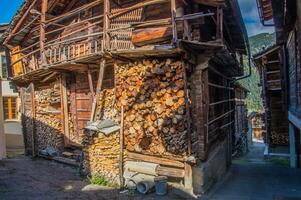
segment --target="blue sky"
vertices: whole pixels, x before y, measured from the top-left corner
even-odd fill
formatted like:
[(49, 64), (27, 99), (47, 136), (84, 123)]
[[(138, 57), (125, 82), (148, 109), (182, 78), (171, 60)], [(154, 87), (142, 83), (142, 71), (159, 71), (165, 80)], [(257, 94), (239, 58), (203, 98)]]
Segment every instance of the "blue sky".
[[(256, 0), (238, 0), (238, 1), (240, 5), (243, 17), (246, 24), (247, 29), (250, 36), (260, 33), (264, 32), (268, 32), (270, 33), (275, 31), (272, 27), (263, 27), (260, 23), (256, 4)], [(11, 19), (20, 6), (22, 4), (23, 0), (0, 0), (0, 23), (9, 23)]]
[(241, 10), (246, 26), (249, 36), (255, 35), (259, 33), (263, 33), (266, 32), (270, 33), (274, 32), (274, 28), (272, 27), (263, 27), (260, 21), (258, 12), (257, 7), (256, 0), (238, 0)]
[(14, 15), (15, 13), (23, 2), (25, 0), (0, 0), (0, 23), (9, 23), (11, 19)]

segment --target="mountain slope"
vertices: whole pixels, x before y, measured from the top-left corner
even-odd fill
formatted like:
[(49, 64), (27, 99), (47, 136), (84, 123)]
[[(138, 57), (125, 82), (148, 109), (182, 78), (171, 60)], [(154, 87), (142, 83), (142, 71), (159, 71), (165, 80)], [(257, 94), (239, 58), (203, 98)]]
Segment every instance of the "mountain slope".
[[(261, 92), (261, 88), (257, 85), (260, 83), (260, 78), (258, 73), (255, 67), (253, 65), (252, 70), (252, 74), (250, 77), (240, 81), (240, 82), (245, 88), (249, 90), (249, 93), (247, 99), (247, 103), (248, 111), (250, 112), (255, 111), (259, 112), (263, 110), (262, 100), (260, 96)], [(249, 38), (250, 48), (252, 56), (253, 55), (258, 53), (271, 46), (275, 44), (275, 33), (270, 34), (268, 33), (263, 33), (256, 35)], [(244, 65), (245, 73), (248, 73), (248, 62), (249, 61), (245, 60)]]

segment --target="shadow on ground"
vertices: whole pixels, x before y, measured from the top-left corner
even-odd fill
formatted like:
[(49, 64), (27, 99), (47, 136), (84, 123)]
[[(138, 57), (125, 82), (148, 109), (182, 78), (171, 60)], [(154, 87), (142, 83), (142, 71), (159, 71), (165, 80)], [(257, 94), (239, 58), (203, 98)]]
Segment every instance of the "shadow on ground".
[(287, 160), (283, 159), (279, 159), (265, 160), (263, 154), (264, 148), (264, 144), (259, 143), (255, 143), (250, 149), (250, 152), (245, 156), (237, 160), (234, 160), (229, 172), (222, 182), (221, 182), (207, 195), (202, 198), (202, 200), (301, 200), (301, 169), (290, 169)]
[(129, 199), (134, 200), (140, 200), (144, 199), (151, 200), (155, 200), (176, 199), (174, 200), (189, 199), (183, 197), (175, 192), (166, 196), (161, 197), (154, 194), (142, 195), (137, 194), (121, 193), (119, 189), (117, 189), (106, 187), (89, 185), (87, 181), (79, 176), (77, 169), (52, 161), (40, 159), (32, 159), (21, 155), (20, 157), (7, 159), (0, 162), (0, 200), (52, 200), (56, 199), (88, 200), (125, 200)]

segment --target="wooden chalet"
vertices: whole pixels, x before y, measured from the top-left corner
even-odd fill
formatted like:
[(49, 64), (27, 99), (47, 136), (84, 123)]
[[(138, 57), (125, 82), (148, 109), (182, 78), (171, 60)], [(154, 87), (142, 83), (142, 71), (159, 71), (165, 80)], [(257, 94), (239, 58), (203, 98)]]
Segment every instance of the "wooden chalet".
[[(231, 162), (232, 144), (232, 136), (235, 132), (235, 93), (233, 84), (236, 77), (243, 77), (243, 68), (240, 64), (243, 55), (247, 54), (247, 37), (237, 0), (84, 0), (27, 0), (15, 16), (8, 31), (4, 43), (10, 50), (15, 83), (19, 86), (22, 99), (23, 127), (26, 140), (26, 149), (29, 154), (38, 155), (48, 147), (55, 148), (60, 155), (66, 155), (66, 148), (77, 149), (83, 152), (81, 159), (84, 173), (102, 175), (108, 180), (122, 185), (134, 180), (133, 176), (126, 176), (134, 172), (155, 176), (162, 175), (182, 186), (191, 193), (198, 194), (206, 191), (212, 183), (222, 176)], [(138, 167), (141, 163), (150, 166), (152, 170), (147, 172), (145, 167)], [(119, 131), (111, 133), (111, 129), (120, 127)], [(93, 131), (87, 127), (95, 126), (97, 130)]]
[(270, 150), (275, 147), (281, 146), (288, 147), (289, 141), (288, 126), (288, 122), (287, 115), (282, 114), (287, 112), (286, 91), (286, 86), (283, 80), (283, 75), (285, 70), (283, 67), (282, 50), (279, 46), (275, 45), (270, 47), (264, 51), (254, 56), (254, 62), (257, 67), (260, 77), (260, 83), (262, 90), (262, 94), (261, 94), (265, 111), (265, 135), (264, 139), (265, 143), (269, 145)]
[[(272, 61), (272, 53), (280, 61), (278, 65), (280, 70), (280, 74), (278, 74), (278, 83), (280, 83), (282, 88), (281, 93), (282, 97), (281, 100), (283, 105), (282, 114), (285, 110), (286, 116), (282, 115), (280, 120), (288, 118), (288, 123), (286, 129), (288, 129), (287, 137), (288, 137), (290, 149), (291, 167), (300, 167), (300, 141), (301, 119), (300, 100), (301, 76), (300, 54), (301, 44), (300, 40), (301, 20), (301, 2), (296, 0), (287, 1), (273, 0), (260, 0), (258, 5), (263, 5), (265, 1), (270, 6), (260, 6), (259, 12), (263, 13), (263, 22), (267, 19), (272, 19), (275, 27), (277, 44), (271, 52), (268, 52), (266, 63)], [(271, 106), (280, 108), (280, 105), (273, 103)], [(271, 58), (268, 58), (269, 54)], [(266, 94), (264, 98), (267, 98)], [(278, 98), (280, 102), (280, 97), (278, 97)]]

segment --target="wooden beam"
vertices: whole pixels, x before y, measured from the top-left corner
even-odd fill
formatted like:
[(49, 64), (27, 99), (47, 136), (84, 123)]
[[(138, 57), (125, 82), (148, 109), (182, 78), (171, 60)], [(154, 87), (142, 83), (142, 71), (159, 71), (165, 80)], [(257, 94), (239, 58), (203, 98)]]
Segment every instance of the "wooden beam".
[(142, 46), (150, 44), (152, 44), (169, 40), (173, 37), (173, 31), (172, 27), (168, 26), (164, 26), (166, 27), (161, 27), (149, 28), (141, 29), (134, 31), (133, 30), (132, 39), (132, 43), (137, 46)]
[(70, 142), (69, 122), (68, 105), (67, 92), (66, 75), (63, 73), (62, 72), (60, 85), (61, 99), (61, 119), (62, 127), (64, 135), (64, 142), (65, 146), (68, 146)]
[(23, 22), (26, 18), (37, 2), (39, 0), (34, 0), (23, 15), (22, 16), (20, 20), (19, 20), (17, 24), (10, 33), (8, 37), (5, 39), (4, 44), (5, 46), (8, 42), (20, 27), (21, 26)]
[(171, 14), (172, 28), (173, 38), (172, 42), (175, 43), (176, 43), (176, 42), (178, 38), (177, 33), (176, 18), (176, 0), (171, 0)]
[(31, 111), (32, 117), (31, 115), (32, 119), (31, 118), (32, 122), (32, 135), (31, 133), (32, 139), (31, 137), (32, 141), (32, 156), (34, 157), (36, 156), (35, 141), (36, 130), (35, 126), (36, 116), (36, 110), (35, 93), (35, 88), (33, 83), (31, 83), (30, 86), (29, 85), (31, 92), (30, 90), (31, 103), (32, 113)]
[(41, 59), (42, 65), (45, 65), (46, 63), (46, 59), (45, 50), (44, 48), (46, 40), (45, 31), (46, 16), (48, 0), (42, 0), (41, 11), (40, 28), (40, 47)]
[(95, 115), (98, 103), (99, 98), (103, 83), (104, 72), (105, 68), (106, 61), (103, 58), (100, 63), (99, 71), (98, 82), (97, 80), (96, 94), (94, 96), (92, 105), (90, 121), (94, 121), (95, 119)]
[(217, 15), (216, 30), (216, 39), (218, 39), (222, 41), (223, 41), (223, 23), (224, 25), (223, 20), (223, 9), (220, 7), (218, 7), (217, 10)]
[(126, 154), (129, 159), (134, 160), (156, 163), (157, 164), (163, 165), (176, 167), (180, 168), (184, 168), (184, 163), (179, 161), (169, 159), (153, 156), (142, 154), (131, 152), (127, 151)]
[(182, 66), (183, 74), (184, 83), (185, 101), (186, 112), (187, 122), (187, 147), (188, 155), (190, 156), (192, 152), (192, 140), (191, 138), (192, 130), (191, 126), (192, 122), (191, 112), (190, 105), (189, 94), (188, 85), (188, 81), (186, 69), (186, 64), (183, 60), (182, 62)]
[(92, 96), (94, 96), (94, 93), (93, 80), (92, 76), (91, 71), (92, 70), (88, 69), (88, 78), (90, 93), (91, 91)]
[(120, 147), (119, 164), (120, 181), (120, 186), (123, 187), (124, 185), (123, 170), (123, 166), (124, 158), (123, 160), (124, 152), (124, 107), (122, 104), (121, 109), (121, 123), (120, 127), (121, 125), (120, 132)]
[(189, 192), (190, 190), (190, 193), (193, 193), (193, 189), (192, 174), (192, 170), (191, 166), (187, 163), (185, 163), (184, 170), (184, 182), (185, 190), (186, 188)]
[(110, 49), (110, 37), (109, 33), (110, 25), (110, 17), (109, 19), (110, 11), (110, 1), (108, 0), (104, 0), (104, 11), (103, 28), (103, 49), (105, 50)]

